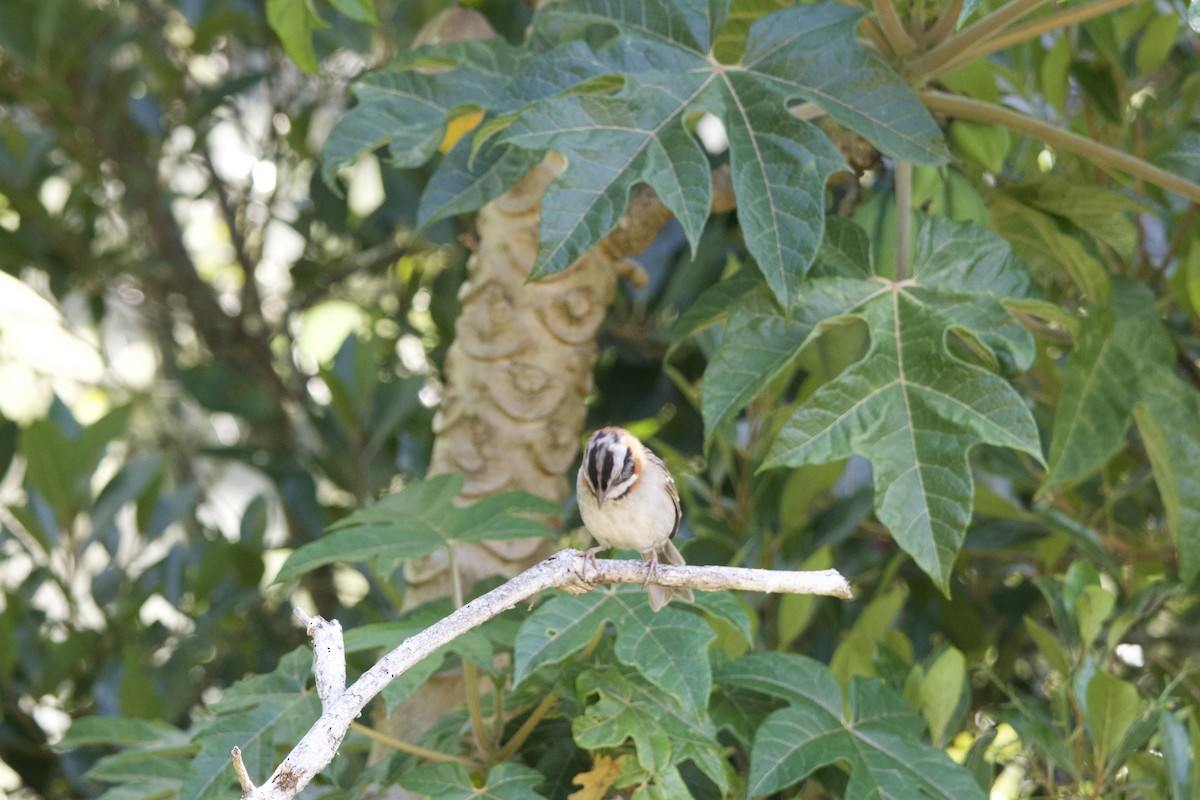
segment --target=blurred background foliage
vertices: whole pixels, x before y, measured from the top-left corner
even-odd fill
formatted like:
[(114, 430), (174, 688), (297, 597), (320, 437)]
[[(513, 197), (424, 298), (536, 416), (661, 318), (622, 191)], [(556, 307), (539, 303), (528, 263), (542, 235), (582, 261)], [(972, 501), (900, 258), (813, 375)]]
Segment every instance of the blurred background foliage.
[[(421, 475), (428, 456), (438, 363), (453, 325), (465, 254), (450, 226), (418, 236), (407, 223), (423, 178), (418, 172), (368, 174), (350, 197), (338, 197), (316, 179), (315, 153), (346, 103), (346, 79), (407, 42), (435, 7), (382, 3), (378, 30), (331, 13), (332, 26), (316, 38), (326, 66), (319, 78), (300, 71), (280, 49), (259, 2), (14, 2), (0, 7), (0, 468), (3, 484), (0, 656), (0, 790), (64, 798), (89, 793), (79, 777), (96, 754), (56, 754), (49, 746), (75, 717), (92, 713), (186, 723), (202, 698), (248, 674), (268, 671), (304, 637), (290, 617), (291, 600), (263, 589), (273, 552), (317, 538), (327, 524), (388, 487), (397, 475)], [(329, 571), (312, 577), (303, 590), (341, 609)], [(352, 613), (356, 620), (385, 612), (368, 603)]]
[[(270, 672), (305, 639), (289, 609), (304, 604), (352, 628), (395, 619), (403, 587), (369, 570), (325, 566), (284, 587), (270, 584), (283, 558), (365, 503), (423, 474), (472, 230), (469, 217), (415, 229), (427, 168), (390, 169), (384, 153), (357, 160), (338, 194), (321, 180), (320, 147), (349, 104), (348, 81), (399, 56), (447, 2), (313, 2), (297, 17), (285, 3), (232, 0), (6, 0), (0, 8), (0, 791), (17, 798), (98, 795), (104, 775), (83, 776), (109, 749), (79, 735), (76, 750), (55, 748), (73, 721), (93, 716), (167, 723), (135, 729), (188, 752), (174, 735), (239, 679)], [(975, 514), (946, 598), (873, 518), (869, 467), (863, 461), (758, 472), (784, 413), (864, 351), (861, 326), (835, 325), (735, 420), (715, 433), (707, 459), (697, 383), (720, 341), (720, 329), (673, 335), (674, 320), (748, 255), (734, 214), (711, 220), (694, 258), (674, 225), (640, 259), (651, 279), (643, 288), (622, 287), (605, 325), (591, 422), (632, 424), (672, 466), (684, 499), (688, 561), (784, 568), (836, 567), (856, 583), (857, 602), (748, 596), (753, 648), (803, 653), (828, 665), (845, 686), (852, 676), (879, 676), (923, 716), (934, 744), (956, 754), (998, 796), (1182, 797), (1194, 789), (1200, 725), (1195, 587), (1180, 579), (1178, 546), (1200, 549), (1197, 498), (1164, 498), (1154, 480), (1152, 420), (1098, 453), (1099, 468), (1054, 479), (1011, 450), (975, 450)], [(1168, 398), (1162, 437), (1196, 438), (1200, 357), (1200, 232), (1195, 203), (995, 124), (942, 119), (953, 162), (914, 170), (913, 205), (922, 212), (976, 221), (1007, 237), (1032, 270), (1046, 306), (1028, 319), (1038, 341), (1034, 368), (1016, 377), (1049, 453), (1074, 331), (1123, 298), (1142, 298), (1168, 343), (1160, 364), (1186, 387)], [(1021, 110), (1150, 161), (1192, 181), (1200, 180), (1200, 63), (1183, 4), (1138, 2), (1043, 32), (938, 76), (938, 88)], [(830, 188), (830, 208), (868, 232), (877, 263), (892, 264), (896, 224), (892, 164), (867, 146)], [(475, 2), (502, 37), (519, 42), (532, 13), (523, 2)], [(526, 763), (552, 753), (564, 731), (547, 727), (528, 743)], [(941, 4), (896, 3), (906, 19), (933, 19)], [(845, 778), (825, 775), (804, 797), (837, 795)], [(342, 763), (330, 778), (343, 789), (361, 778)], [(1134, 347), (1124, 368), (1146, 380), (1148, 372)], [(451, 739), (458, 717), (430, 735)], [(1125, 321), (1131, 342), (1146, 330)], [(770, 4), (743, 4), (756, 17)]]

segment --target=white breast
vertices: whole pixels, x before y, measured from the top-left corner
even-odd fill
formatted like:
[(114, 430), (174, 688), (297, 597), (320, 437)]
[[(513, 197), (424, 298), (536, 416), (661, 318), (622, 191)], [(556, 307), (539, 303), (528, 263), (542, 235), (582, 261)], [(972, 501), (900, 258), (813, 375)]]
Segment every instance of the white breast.
[(608, 500), (600, 507), (581, 475), (577, 481), (578, 503), (583, 521), (592, 535), (601, 546), (622, 549), (630, 549), (648, 553), (660, 547), (669, 539), (675, 524), (676, 513), (674, 503), (665, 485), (665, 474), (648, 468), (641, 478), (627, 494), (620, 498)]

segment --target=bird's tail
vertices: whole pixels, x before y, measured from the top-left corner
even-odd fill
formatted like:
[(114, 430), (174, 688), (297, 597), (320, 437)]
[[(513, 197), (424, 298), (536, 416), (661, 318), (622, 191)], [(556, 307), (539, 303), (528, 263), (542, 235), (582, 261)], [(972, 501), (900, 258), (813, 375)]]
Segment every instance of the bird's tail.
[[(647, 586), (649, 603), (653, 611), (657, 611), (667, 604), (673, 597), (689, 603), (694, 602), (694, 594), (690, 588), (665, 587), (652, 583)], [(682, 555), (669, 538), (662, 547), (662, 553), (667, 563), (682, 566), (686, 564)], [(643, 555), (644, 559), (649, 560), (649, 555)]]

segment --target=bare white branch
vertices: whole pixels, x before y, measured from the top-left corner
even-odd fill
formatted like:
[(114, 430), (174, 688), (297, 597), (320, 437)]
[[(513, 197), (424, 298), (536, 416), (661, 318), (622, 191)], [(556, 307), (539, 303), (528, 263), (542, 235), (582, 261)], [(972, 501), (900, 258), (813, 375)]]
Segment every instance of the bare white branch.
[(250, 797), (256, 790), (254, 783), (250, 778), (239, 747), (235, 746), (232, 750), (231, 755), (235, 773), (243, 791), (242, 796), (244, 798)]
[(302, 609), (296, 608), (293, 613), (306, 627), (308, 635), (313, 639), (314, 657), (314, 674), (318, 696), (324, 708), (337, 701), (344, 692), (346, 685), (346, 666), (343, 635), (340, 623), (335, 620), (328, 621), (319, 616), (309, 617)]
[[(578, 595), (602, 583), (641, 584), (647, 576), (644, 562), (596, 559), (594, 568), (585, 561), (583, 551), (564, 549), (462, 607), (425, 630), (409, 638), (385, 656), (349, 687), (345, 687), (345, 656), (340, 624), (295, 611), (314, 639), (314, 671), (324, 713), (263, 785), (255, 787), (241, 762), (240, 753), (235, 747), (234, 761), (246, 800), (291, 800), (333, 759), (353, 720), (359, 716), (366, 704), (394, 679), (448, 642), (546, 589), (557, 588)], [(708, 566), (680, 566), (660, 565), (655, 582), (661, 585), (711, 591), (730, 589), (824, 595), (848, 599), (853, 597), (848, 582), (835, 570), (795, 572)]]

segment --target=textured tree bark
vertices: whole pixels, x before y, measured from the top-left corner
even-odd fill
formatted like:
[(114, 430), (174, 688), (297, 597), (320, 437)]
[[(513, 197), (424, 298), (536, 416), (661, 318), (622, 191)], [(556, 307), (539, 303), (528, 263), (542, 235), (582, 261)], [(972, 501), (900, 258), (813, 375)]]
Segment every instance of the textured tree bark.
[[(561, 160), (552, 154), (511, 190), (481, 210), (477, 220), (479, 247), (468, 263), (469, 276), (460, 293), (463, 307), (446, 361), (444, 399), (436, 420), (431, 472), (458, 471), (465, 475), (464, 501), (518, 488), (558, 502), (567, 498), (570, 486), (567, 472), (578, 452), (597, 353), (596, 336), (621, 275), (639, 280), (641, 271), (624, 257), (645, 248), (670, 216), (649, 190), (638, 194), (621, 227), (564, 273), (527, 284), (538, 246), (539, 207), (545, 188), (561, 169)], [(461, 547), (457, 558), (464, 586), (495, 573), (509, 576), (546, 556), (552, 547), (547, 541), (497, 541)], [(442, 554), (406, 565), (411, 603), (447, 593), (447, 557)]]
[[(480, 244), (468, 263), (468, 277), (460, 291), (462, 308), (445, 364), (443, 402), (436, 419), (431, 474), (458, 471), (465, 476), (463, 502), (516, 488), (562, 503), (571, 490), (568, 472), (579, 450), (598, 349), (596, 339), (619, 277), (641, 282), (645, 275), (627, 257), (645, 250), (671, 216), (648, 187), (637, 191), (617, 228), (568, 270), (536, 282), (527, 282), (536, 257), (539, 238), (539, 209), (546, 188), (564, 167), (561, 157), (551, 154), (516, 185), (480, 210), (476, 223)], [(464, 590), (482, 578), (499, 575), (509, 578), (546, 557), (555, 546), (548, 540), (516, 540), (464, 545), (455, 550), (454, 560)], [(378, 725), (397, 738), (411, 739), (465, 698), (461, 674), (435, 675), (413, 696)], [(449, 555), (440, 553), (405, 565), (406, 605), (411, 606), (451, 593)], [(428, 35), (443, 40), (480, 37), (475, 11), (437, 18)], [(727, 169), (714, 174), (714, 211), (733, 209), (733, 195)], [(371, 757), (383, 757), (388, 751), (376, 744)], [(405, 797), (399, 787), (389, 787), (390, 797)]]
[[(479, 246), (468, 264), (468, 278), (460, 291), (462, 309), (446, 360), (444, 399), (434, 422), (436, 435), (430, 472), (460, 471), (465, 476), (464, 501), (517, 488), (557, 501), (565, 500), (569, 488), (566, 473), (575, 456), (586, 412), (583, 401), (592, 388), (591, 370), (596, 358), (596, 333), (612, 298), (617, 272), (607, 258), (592, 253), (572, 268), (549, 279), (526, 284), (538, 245), (538, 208), (546, 186), (558, 172), (553, 156), (529, 173), (520, 183), (481, 210), (477, 219)], [(491, 542), (461, 547), (456, 555), (464, 587), (492, 574), (511, 575), (549, 554), (550, 543), (541, 539)], [(409, 602), (416, 603), (449, 592), (448, 557), (441, 553), (406, 565)]]
[[(571, 481), (567, 473), (578, 453), (586, 415), (585, 398), (592, 391), (598, 332), (620, 277), (643, 280), (642, 270), (626, 258), (645, 249), (671, 216), (648, 188), (636, 193), (618, 228), (566, 272), (527, 284), (538, 246), (539, 208), (545, 189), (562, 168), (561, 158), (551, 154), (518, 184), (478, 212), (479, 246), (468, 264), (468, 278), (460, 291), (462, 310), (456, 325), (456, 338), (446, 357), (444, 400), (434, 423), (436, 435), (430, 472), (459, 471), (465, 476), (463, 501), (518, 488), (561, 503), (568, 495)], [(463, 586), (469, 588), (476, 580), (496, 574), (510, 577), (547, 556), (554, 544), (545, 540), (517, 540), (459, 546), (454, 556)], [(435, 676), (381, 726), (400, 738), (411, 738), (464, 698), (460, 674)], [(443, 553), (406, 564), (406, 604), (413, 605), (449, 593), (451, 582), (448, 555)], [(715, 211), (734, 207), (727, 170), (714, 174)]]

